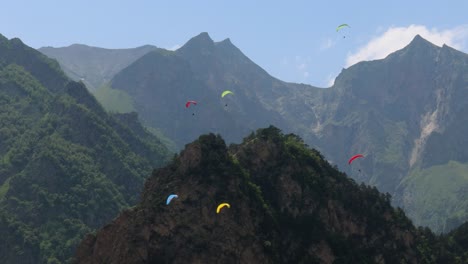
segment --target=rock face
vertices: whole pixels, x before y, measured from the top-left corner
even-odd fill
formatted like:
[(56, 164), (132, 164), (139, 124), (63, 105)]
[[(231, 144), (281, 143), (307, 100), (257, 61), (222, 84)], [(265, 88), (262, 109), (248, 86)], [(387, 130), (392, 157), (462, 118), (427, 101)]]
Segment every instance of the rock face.
[[(88, 235), (79, 246), (76, 257), (77, 263), (342, 263), (418, 263), (417, 232), (402, 211), (391, 208), (389, 196), (378, 193), (376, 189), (357, 184), (329, 165), (317, 151), (308, 149), (298, 137), (293, 135), (283, 135), (276, 127), (270, 127), (245, 138), (243, 144), (227, 147), (221, 138), (212, 134), (203, 136), (187, 146), (167, 167), (156, 170), (147, 181), (139, 205), (126, 211), (95, 234)], [(217, 206), (225, 201), (231, 206), (216, 213)], [(166, 197), (173, 193), (179, 196), (166, 206)]]

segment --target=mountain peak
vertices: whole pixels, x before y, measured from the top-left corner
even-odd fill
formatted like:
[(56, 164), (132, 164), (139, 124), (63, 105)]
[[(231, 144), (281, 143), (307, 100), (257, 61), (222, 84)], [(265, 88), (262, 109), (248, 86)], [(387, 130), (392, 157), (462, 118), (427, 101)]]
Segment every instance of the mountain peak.
[(408, 47), (415, 47), (419, 48), (424, 47), (438, 47), (429, 41), (425, 39), (418, 34), (413, 38), (413, 39), (408, 45)]
[(227, 38), (222, 41), (214, 43), (218, 47), (222, 47), (222, 48), (231, 50), (233, 49), (241, 53), (243, 53), (231, 42), (230, 38)]
[(413, 39), (413, 41), (422, 41), (426, 39), (422, 38), (418, 33)]
[(203, 32), (198, 35), (190, 39), (187, 43), (182, 46), (179, 50), (183, 51), (188, 50), (207, 50), (205, 49), (211, 50), (214, 46), (214, 42), (208, 34), (207, 32)]
[(229, 39), (231, 38), (227, 38), (222, 41), (220, 43), (232, 44), (231, 40)]
[(214, 42), (211, 38), (207, 32), (203, 32), (198, 35), (190, 39), (185, 45), (193, 43), (206, 44), (210, 45), (214, 44)]
[(12, 45), (25, 46), (25, 44), (20, 39), (16, 37), (9, 39), (6, 37), (0, 34), (0, 44), (3, 43), (8, 43), (8, 45)]
[(206, 32), (201, 32), (200, 34), (194, 37), (195, 38), (206, 39), (212, 41), (212, 40), (208, 33)]

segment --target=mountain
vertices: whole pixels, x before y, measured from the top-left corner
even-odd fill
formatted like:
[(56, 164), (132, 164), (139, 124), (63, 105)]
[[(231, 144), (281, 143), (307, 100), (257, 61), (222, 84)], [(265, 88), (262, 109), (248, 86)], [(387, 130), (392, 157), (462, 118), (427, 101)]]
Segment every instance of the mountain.
[(315, 135), (321, 139), (317, 143), (334, 162), (341, 161), (341, 165), (354, 153), (363, 153), (366, 157), (347, 170), (356, 179), (376, 186), (382, 191), (392, 193), (396, 204), (402, 206), (411, 218), (419, 225), (428, 226), (438, 232), (446, 232), (468, 219), (468, 201), (464, 191), (468, 186), (466, 149), (462, 146), (467, 146), (465, 117), (468, 94), (468, 55), (446, 46), (438, 47), (418, 36), (407, 46), (382, 60), (359, 63), (342, 72), (337, 78), (333, 87), (323, 91), (322, 103), (326, 106), (321, 114), (320, 128)]
[[(463, 237), (467, 235), (466, 229), (445, 238), (437, 237), (427, 230), (416, 229), (402, 211), (391, 206), (389, 194), (380, 194), (374, 187), (358, 184), (331, 166), (318, 151), (308, 148), (301, 139), (293, 134), (284, 135), (279, 129), (272, 127), (254, 132), (240, 144), (227, 147), (222, 137), (211, 134), (200, 136), (196, 141), (188, 145), (167, 167), (156, 170), (146, 182), (141, 201), (134, 208), (127, 210), (95, 234), (88, 235), (78, 248), (76, 262), (81, 263), (414, 263), (451, 263), (468, 260), (465, 252), (456, 251), (462, 248)], [(166, 197), (173, 192), (179, 196), (166, 205)], [(226, 207), (217, 214), (216, 209), (219, 203), (229, 203), (230, 207)], [(452, 239), (450, 249), (444, 242)]]
[[(381, 191), (392, 194), (394, 204), (402, 207), (416, 224), (426, 226), (437, 232), (448, 232), (468, 219), (468, 161), (468, 149), (466, 121), (468, 76), (467, 55), (445, 45), (438, 47), (417, 35), (408, 46), (380, 60), (361, 62), (341, 71), (332, 87), (324, 89), (302, 84), (286, 83), (271, 76), (247, 57), (228, 39), (215, 43), (207, 33), (200, 33), (175, 52), (160, 49), (148, 53), (117, 73), (106, 88), (101, 90), (98, 97), (107, 110), (124, 113), (134, 111), (138, 113), (146, 127), (163, 139), (166, 145), (179, 150), (203, 133), (220, 133), (228, 143), (239, 142), (246, 133), (272, 124), (286, 131), (300, 135), (306, 143), (320, 150), (329, 161), (358, 181), (375, 186)], [(348, 157), (361, 152), (365, 157), (347, 165)], [(220, 98), (223, 90), (231, 90), (235, 94)], [(199, 104), (184, 108), (187, 100), (195, 100)]]
[(108, 49), (100, 48), (79, 44), (74, 44), (67, 47), (56, 48), (50, 47), (43, 47), (38, 50), (49, 57), (57, 60), (65, 73), (72, 79), (76, 81), (82, 80), (92, 92), (104, 85), (117, 73), (121, 70), (126, 67), (145, 54), (153, 50), (157, 49), (155, 46), (147, 45), (135, 48), (127, 49)]
[[(289, 127), (288, 120), (281, 117), (282, 109), (276, 107), (272, 101), (290, 94), (293, 88), (299, 91), (303, 91), (305, 87), (286, 83), (275, 79), (245, 56), (227, 39), (220, 42), (214, 42), (207, 33), (202, 33), (189, 41), (177, 51), (154, 51), (147, 54), (117, 74), (112, 80), (110, 85), (113, 90), (121, 91), (132, 98), (134, 108), (146, 125), (158, 129), (166, 136), (175, 142), (178, 149), (182, 148), (185, 144), (197, 138), (200, 134), (212, 132), (222, 134), (228, 142), (240, 142), (244, 135), (260, 127), (272, 124), (283, 128)], [(198, 104), (186, 109), (185, 105), (188, 100), (195, 100)], [(296, 97), (284, 105), (295, 105), (294, 100), (300, 100), (299, 93), (295, 93)], [(221, 98), (221, 93), (226, 90), (232, 90), (234, 94)]]
[[(417, 35), (409, 45), (381, 60), (362, 62), (343, 70), (336, 79), (334, 85), (326, 90), (307, 85), (283, 82), (271, 76), (248, 58), (228, 39), (215, 43), (207, 33), (200, 33), (175, 52), (150, 52), (114, 76), (111, 82), (111, 88), (128, 96), (134, 111), (138, 112), (146, 125), (156, 129), (175, 143), (179, 149), (202, 133), (219, 133), (229, 142), (239, 142), (245, 133), (272, 124), (286, 131), (298, 134), (309, 144), (323, 152), (330, 161), (358, 181), (373, 185), (383, 192), (390, 192), (394, 198), (395, 205), (403, 207), (416, 224), (427, 226), (438, 232), (447, 232), (468, 219), (468, 198), (465, 194), (468, 187), (467, 149), (465, 115), (467, 109), (467, 55), (445, 45), (441, 47), (436, 46)], [(363, 153), (365, 157), (348, 166), (347, 160), (356, 153)], [(187, 109), (183, 106), (187, 100), (199, 101), (197, 105)], [(220, 93), (225, 90), (232, 90), (235, 96), (220, 97)]]
[(56, 61), (25, 45), (18, 39), (8, 39), (0, 35), (0, 230), (1, 238), (0, 263), (68, 263), (78, 243), (84, 235), (100, 227), (118, 214), (122, 209), (133, 205), (137, 200), (145, 179), (153, 169), (163, 165), (170, 159), (170, 153), (158, 139), (143, 128), (137, 119), (137, 114), (108, 114), (87, 90), (83, 83), (71, 81), (65, 75)]

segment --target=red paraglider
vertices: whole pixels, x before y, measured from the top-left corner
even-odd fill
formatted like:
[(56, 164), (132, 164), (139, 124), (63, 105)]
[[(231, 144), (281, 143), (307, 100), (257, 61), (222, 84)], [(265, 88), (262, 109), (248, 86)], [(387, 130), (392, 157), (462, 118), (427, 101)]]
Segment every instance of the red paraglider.
[(351, 164), (355, 159), (359, 158), (364, 157), (362, 154), (358, 154), (353, 156), (349, 159), (348, 164)]
[(186, 103), (186, 107), (187, 109), (190, 105), (191, 104), (197, 105), (196, 104), (198, 103), (195, 101), (187, 101)]

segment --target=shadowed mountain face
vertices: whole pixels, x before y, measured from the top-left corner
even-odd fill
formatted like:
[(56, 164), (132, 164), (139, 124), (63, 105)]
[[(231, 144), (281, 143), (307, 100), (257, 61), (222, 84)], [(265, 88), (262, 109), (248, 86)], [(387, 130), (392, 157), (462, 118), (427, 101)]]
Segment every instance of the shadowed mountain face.
[[(338, 263), (344, 261), (348, 263), (401, 263), (416, 263), (419, 258), (417, 232), (401, 210), (395, 210), (390, 206), (389, 197), (379, 193), (375, 189), (357, 184), (330, 166), (317, 151), (307, 149), (295, 135), (283, 135), (277, 128), (271, 127), (259, 131), (244, 140), (242, 144), (227, 148), (222, 139), (213, 135), (202, 136), (194, 142), (188, 145), (168, 167), (155, 171), (147, 182), (140, 202), (135, 208), (126, 211), (95, 235), (89, 235), (79, 246), (77, 256), (78, 263)], [(166, 206), (166, 197), (173, 192), (179, 196)], [(223, 208), (217, 215), (216, 210), (218, 204), (228, 202), (231, 208)]]
[[(323, 152), (328, 160), (357, 180), (376, 186), (379, 190), (392, 194), (394, 203), (404, 208), (416, 224), (428, 226), (437, 231), (445, 232), (460, 224), (468, 218), (468, 198), (465, 194), (468, 187), (468, 165), (466, 112), (468, 108), (468, 55), (446, 46), (438, 47), (418, 36), (406, 47), (381, 60), (362, 62), (342, 71), (331, 88), (321, 89), (311, 86), (283, 82), (274, 78), (249, 59), (227, 39), (220, 42), (214, 42), (207, 33), (203, 33), (188, 41), (184, 46), (174, 52), (159, 50), (148, 53), (115, 75), (111, 82), (113, 90), (124, 94), (121, 109), (129, 109), (130, 103), (147, 126), (154, 128), (174, 142), (178, 149), (195, 139), (202, 133), (220, 133), (227, 142), (239, 142), (243, 136), (250, 131), (273, 124), (286, 131), (298, 134), (308, 143)], [(347, 165), (348, 157), (361, 152), (365, 157)], [(184, 108), (187, 100), (195, 100), (199, 104)], [(234, 94), (221, 98), (221, 92), (230, 89)]]
[(58, 63), (24, 44), (18, 39), (8, 40), (0, 34), (0, 153), (1, 157), (0, 168), (0, 263), (67, 263), (82, 237), (107, 222), (123, 209), (135, 203), (145, 180), (154, 167), (160, 167), (168, 160), (169, 152), (158, 139), (143, 129), (135, 114), (109, 116), (83, 84), (69, 80), (60, 69)]
[(113, 76), (120, 71), (148, 52), (158, 49), (155, 46), (147, 45), (131, 49), (105, 49), (78, 44), (74, 44), (70, 46), (60, 48), (44, 47), (37, 50), (51, 58), (57, 59), (65, 73), (72, 79), (76, 81), (83, 81), (90, 90), (93, 91), (110, 81)]
[[(283, 85), (281, 81), (271, 80), (265, 72), (255, 65), (239, 51), (227, 40), (219, 43), (214, 43), (205, 32), (194, 38), (176, 52), (169, 52), (155, 51), (144, 56), (115, 76), (111, 83), (111, 88), (126, 92), (133, 99), (135, 108), (147, 125), (160, 129), (166, 135), (176, 142), (179, 148), (198, 137), (202, 133), (213, 132), (222, 134), (231, 141), (240, 141), (245, 134), (253, 130), (260, 125), (266, 126), (271, 123), (280, 125), (285, 123), (273, 109), (267, 108), (260, 103), (257, 92), (264, 94), (271, 93), (266, 88), (271, 87), (273, 83)], [(185, 103), (190, 100), (196, 100), (197, 104), (186, 108)], [(234, 93), (221, 98), (221, 93), (226, 90), (230, 90)], [(264, 75), (264, 80), (256, 80), (258, 73)], [(252, 72), (246, 67), (250, 65), (259, 72)], [(255, 88), (260, 87), (263, 91)]]

